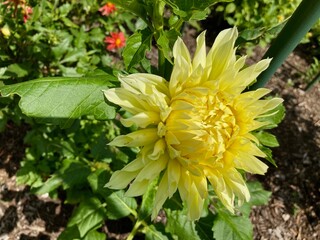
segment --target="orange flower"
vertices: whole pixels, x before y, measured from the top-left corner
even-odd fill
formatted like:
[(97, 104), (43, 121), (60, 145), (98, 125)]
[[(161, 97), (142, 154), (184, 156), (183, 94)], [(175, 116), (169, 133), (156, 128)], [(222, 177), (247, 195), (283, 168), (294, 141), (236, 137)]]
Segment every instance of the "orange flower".
[(99, 11), (100, 11), (102, 15), (107, 16), (109, 16), (112, 12), (116, 11), (116, 8), (114, 4), (113, 3), (107, 2), (104, 6), (99, 9)]
[(107, 50), (112, 51), (116, 49), (119, 49), (125, 46), (125, 42), (126, 40), (123, 32), (118, 32), (120, 33), (114, 32), (112, 32), (111, 31), (110, 36), (105, 37), (105, 38), (104, 42), (107, 44)]

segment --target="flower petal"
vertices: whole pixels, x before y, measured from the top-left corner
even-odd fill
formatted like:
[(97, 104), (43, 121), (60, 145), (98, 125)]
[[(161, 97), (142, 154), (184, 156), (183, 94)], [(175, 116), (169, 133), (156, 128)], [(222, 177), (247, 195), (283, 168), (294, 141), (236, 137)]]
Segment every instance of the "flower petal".
[(238, 35), (238, 30), (234, 27), (235, 28), (225, 30), (219, 33), (212, 47), (207, 56), (207, 62), (206, 62), (208, 74), (208, 80), (217, 80), (218, 78), (227, 67), (235, 62), (235, 52), (234, 45)]
[(120, 120), (123, 126), (128, 127), (130, 127), (134, 125), (141, 128), (145, 128), (150, 125), (156, 125), (160, 122), (160, 118), (159, 113), (153, 112), (149, 112), (145, 111), (137, 114), (129, 118), (123, 119), (125, 118), (121, 118)]
[(122, 146), (131, 147), (138, 147), (147, 145), (151, 144), (155, 142), (159, 139), (156, 128), (150, 128), (146, 129), (138, 130), (137, 131), (130, 133), (126, 135), (121, 135), (117, 137), (112, 141), (107, 145), (115, 146), (124, 147)]

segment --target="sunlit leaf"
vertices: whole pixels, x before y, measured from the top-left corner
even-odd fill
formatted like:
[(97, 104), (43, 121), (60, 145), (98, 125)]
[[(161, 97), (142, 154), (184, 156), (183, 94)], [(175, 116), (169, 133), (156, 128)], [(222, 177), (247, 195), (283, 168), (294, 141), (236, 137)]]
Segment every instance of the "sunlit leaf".
[(145, 239), (148, 240), (168, 240), (168, 237), (164, 234), (166, 234), (164, 230), (165, 229), (158, 230), (155, 225), (149, 225), (145, 227)]
[(249, 217), (242, 215), (243, 216), (232, 215), (231, 213), (224, 209), (220, 209), (217, 214), (215, 219), (214, 224), (212, 229), (214, 233), (214, 238), (217, 240), (224, 240), (228, 239), (233, 240), (252, 240), (253, 234), (253, 228), (250, 220)]
[(71, 217), (69, 221), (67, 226), (68, 228), (74, 226), (78, 228), (80, 235), (80, 237), (83, 237), (90, 231), (97, 228), (98, 226), (102, 224), (102, 223), (106, 217), (106, 210), (102, 203), (101, 203), (99, 199), (95, 198), (90, 198), (86, 201), (81, 203), (80, 204)]
[(136, 213), (135, 209), (137, 208), (137, 204), (135, 199), (131, 197), (126, 197), (124, 196), (124, 192), (125, 191), (121, 190), (113, 193), (108, 197), (105, 199), (108, 206), (107, 211), (107, 215), (109, 219), (115, 220), (120, 218), (125, 217), (131, 214), (136, 215)]
[(249, 217), (249, 215), (253, 206), (258, 206), (267, 204), (270, 198), (271, 194), (271, 192), (265, 190), (262, 186), (260, 182), (256, 181), (252, 182), (247, 182), (247, 185), (249, 189), (251, 197), (250, 196), (250, 201), (243, 204), (240, 209), (241, 213)]
[(143, 29), (145, 30), (138, 31), (136, 32), (128, 38), (125, 49), (123, 51), (123, 56), (126, 67), (129, 70), (135, 65), (141, 62), (145, 57), (146, 51), (150, 50), (152, 37), (154, 35), (147, 29)]
[(171, 233), (172, 235), (177, 237), (177, 239), (191, 239), (195, 240), (200, 239), (195, 228), (195, 224), (194, 222), (187, 219), (187, 216), (180, 211), (171, 211), (170, 209), (166, 209), (167, 222), (166, 227), (166, 231)]
[(266, 113), (264, 117), (262, 117), (258, 118), (259, 121), (264, 122), (268, 122), (268, 125), (262, 127), (261, 129), (271, 129), (277, 127), (280, 122), (282, 121), (285, 116), (285, 109), (283, 104), (281, 104), (269, 112)]
[(254, 137), (255, 136), (258, 138), (259, 142), (265, 146), (270, 147), (278, 147), (279, 145), (279, 144), (276, 137), (272, 134), (265, 131), (261, 131), (254, 133)]
[(103, 76), (95, 77), (97, 76), (78, 77), (73, 78), (67, 77), (45, 78), (0, 87), (0, 89), (2, 96), (7, 96), (15, 94), (19, 95), (21, 98), (19, 105), (23, 113), (31, 117), (42, 118), (43, 121), (51, 122), (55, 124), (59, 124), (62, 127), (69, 127), (75, 119), (85, 115), (92, 115), (99, 120), (104, 120), (114, 118), (115, 114), (114, 108), (106, 104), (104, 98), (102, 91), (112, 86), (108, 79), (115, 78), (107, 74)]
[(106, 235), (106, 234), (98, 232), (99, 231), (93, 230), (91, 231), (87, 234), (86, 235), (83, 239), (84, 240), (105, 240), (107, 236)]

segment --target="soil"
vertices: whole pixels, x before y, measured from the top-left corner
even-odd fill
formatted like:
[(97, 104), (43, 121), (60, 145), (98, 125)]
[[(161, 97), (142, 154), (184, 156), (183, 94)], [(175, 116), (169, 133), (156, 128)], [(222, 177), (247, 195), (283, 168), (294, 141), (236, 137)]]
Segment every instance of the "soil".
[[(320, 98), (320, 84), (315, 85), (310, 91), (305, 91), (306, 84), (304, 83), (303, 74), (307, 71), (309, 64), (301, 49), (296, 49), (276, 73), (267, 87), (273, 90), (274, 94), (281, 96), (284, 100), (284, 104), (286, 108), (286, 118), (274, 132), (282, 146), (273, 150), (273, 155), (278, 167), (270, 166), (267, 175), (257, 177), (263, 184), (266, 189), (273, 193), (267, 206), (254, 207), (251, 217), (254, 227), (254, 239), (283, 240), (293, 239), (302, 240), (313, 240), (320, 239), (320, 130), (320, 107), (318, 103)], [(26, 186), (17, 186), (15, 174), (24, 155), (24, 147), (23, 138), (27, 130), (24, 126), (17, 126), (12, 123), (8, 123), (5, 131), (0, 134), (0, 240), (11, 240), (16, 239), (31, 240), (35, 239), (50, 240), (56, 239), (65, 226), (73, 208), (65, 205), (59, 200), (53, 200), (46, 195), (40, 196), (31, 195)], [(254, 62), (260, 59), (264, 50), (258, 48), (254, 51), (254, 55), (249, 61)], [(192, 38), (185, 37), (194, 47), (194, 32), (189, 32)], [(116, 235), (108, 236), (117, 239)]]

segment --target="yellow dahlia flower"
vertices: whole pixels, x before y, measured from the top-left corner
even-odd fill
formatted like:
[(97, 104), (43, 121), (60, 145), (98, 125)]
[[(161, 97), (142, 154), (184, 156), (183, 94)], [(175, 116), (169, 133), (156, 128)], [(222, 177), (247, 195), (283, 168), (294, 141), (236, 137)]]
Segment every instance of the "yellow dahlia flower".
[(205, 32), (201, 33), (197, 39), (197, 47), (192, 61), (186, 46), (180, 38), (176, 42), (173, 49), (174, 63), (173, 71), (169, 83), (161, 77), (152, 74), (138, 73), (119, 77), (122, 87), (105, 90), (105, 95), (108, 100), (118, 105), (131, 114), (130, 118), (120, 119), (125, 128), (134, 125), (138, 127), (137, 131), (117, 137), (109, 144), (115, 146), (139, 147), (140, 151), (135, 159), (121, 170), (114, 172), (106, 187), (114, 189), (123, 189), (129, 185), (126, 196), (138, 196), (144, 194), (149, 184), (157, 177), (161, 177), (156, 194), (154, 210), (152, 217), (156, 216), (167, 198), (169, 198), (178, 190), (181, 198), (187, 206), (189, 218), (193, 220), (199, 219), (204, 206), (204, 202), (208, 195), (208, 182), (212, 185), (216, 194), (224, 205), (233, 213), (235, 197), (241, 202), (249, 200), (250, 194), (243, 178), (238, 169), (257, 174), (264, 174), (268, 167), (256, 157), (265, 157), (265, 155), (257, 146), (258, 140), (250, 133), (268, 123), (259, 121), (259, 117), (273, 109), (281, 103), (283, 99), (275, 98), (268, 100), (259, 100), (271, 91), (264, 89), (242, 93), (245, 88), (256, 79), (258, 75), (268, 67), (270, 60), (263, 60), (249, 67), (244, 67), (246, 57), (236, 58), (234, 45), (238, 35), (237, 28), (223, 30), (217, 37), (210, 51), (206, 55)]

